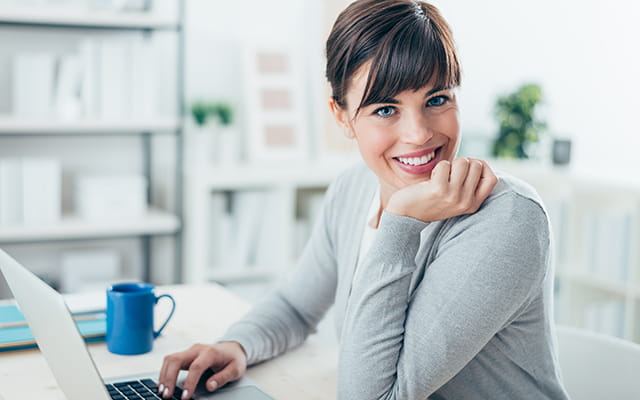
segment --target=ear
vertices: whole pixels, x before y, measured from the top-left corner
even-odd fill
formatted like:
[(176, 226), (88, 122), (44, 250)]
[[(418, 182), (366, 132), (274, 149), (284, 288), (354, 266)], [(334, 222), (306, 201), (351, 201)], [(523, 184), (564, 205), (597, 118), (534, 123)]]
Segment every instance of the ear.
[(349, 120), (347, 110), (341, 107), (333, 97), (330, 97), (328, 104), (331, 111), (337, 124), (347, 138), (351, 138), (355, 137), (354, 133)]

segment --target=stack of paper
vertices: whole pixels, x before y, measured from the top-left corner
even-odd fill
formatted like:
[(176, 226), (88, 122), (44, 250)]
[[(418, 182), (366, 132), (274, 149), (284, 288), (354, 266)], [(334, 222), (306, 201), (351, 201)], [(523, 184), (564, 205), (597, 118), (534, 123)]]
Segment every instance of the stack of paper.
[(60, 162), (56, 159), (38, 158), (6, 158), (0, 160), (0, 225), (33, 224), (51, 224), (59, 221), (61, 217), (61, 185), (62, 174)]

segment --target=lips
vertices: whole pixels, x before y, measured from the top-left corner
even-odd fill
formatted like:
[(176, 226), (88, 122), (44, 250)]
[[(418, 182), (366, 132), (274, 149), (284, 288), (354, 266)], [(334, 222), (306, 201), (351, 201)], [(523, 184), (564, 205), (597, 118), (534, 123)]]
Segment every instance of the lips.
[(404, 171), (415, 175), (424, 174), (430, 172), (435, 166), (439, 160), (442, 147), (438, 147), (436, 148), (431, 148), (411, 153), (396, 157), (393, 157), (394, 162)]

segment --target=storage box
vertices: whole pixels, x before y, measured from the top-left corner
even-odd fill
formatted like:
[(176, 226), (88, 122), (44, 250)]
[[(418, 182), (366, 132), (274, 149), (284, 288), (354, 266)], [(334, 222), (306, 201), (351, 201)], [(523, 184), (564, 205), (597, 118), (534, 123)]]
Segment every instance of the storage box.
[(75, 193), (76, 211), (78, 215), (85, 219), (92, 220), (139, 217), (143, 216), (147, 212), (146, 193), (147, 182), (144, 177), (135, 175), (125, 176), (106, 176), (84, 175), (76, 178), (76, 189)]
[(60, 290), (66, 293), (96, 291), (104, 291), (108, 285), (117, 280), (120, 275), (121, 269), (120, 255), (116, 250), (110, 249), (85, 249), (79, 250), (67, 251), (61, 255), (61, 265)]

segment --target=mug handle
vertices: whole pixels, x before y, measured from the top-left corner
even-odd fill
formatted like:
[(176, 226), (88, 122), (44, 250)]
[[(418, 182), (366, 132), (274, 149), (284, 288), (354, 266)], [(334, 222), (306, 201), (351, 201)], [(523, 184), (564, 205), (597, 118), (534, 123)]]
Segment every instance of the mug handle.
[(160, 299), (164, 297), (169, 299), (172, 303), (172, 307), (170, 312), (168, 316), (164, 322), (161, 326), (157, 331), (153, 331), (153, 335), (154, 339), (158, 337), (167, 324), (171, 318), (175, 310), (175, 301), (171, 295), (167, 294), (162, 294), (164, 295), (157, 296), (155, 299), (155, 304), (157, 304)]

